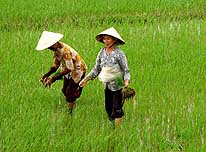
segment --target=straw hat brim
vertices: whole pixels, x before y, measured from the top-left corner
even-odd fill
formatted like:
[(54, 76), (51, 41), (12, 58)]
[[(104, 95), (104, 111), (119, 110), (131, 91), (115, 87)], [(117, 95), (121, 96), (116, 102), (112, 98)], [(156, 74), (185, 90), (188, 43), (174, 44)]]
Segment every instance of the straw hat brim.
[(45, 31), (44, 30), (39, 40), (37, 45), (36, 50), (40, 51), (48, 48), (63, 38), (63, 34), (51, 32)]
[(125, 42), (111, 35), (107, 34), (100, 34), (96, 36), (96, 40), (102, 43), (103, 43), (103, 37), (104, 35), (108, 35), (113, 37), (117, 39), (118, 40), (117, 44), (122, 45), (126, 44), (125, 43)]
[(125, 43), (125, 42), (116, 30), (112, 27), (100, 33), (96, 36), (96, 40), (102, 43), (103, 43), (103, 37), (104, 35), (108, 35), (113, 37), (117, 39), (118, 40), (117, 44), (120, 45), (126, 44)]

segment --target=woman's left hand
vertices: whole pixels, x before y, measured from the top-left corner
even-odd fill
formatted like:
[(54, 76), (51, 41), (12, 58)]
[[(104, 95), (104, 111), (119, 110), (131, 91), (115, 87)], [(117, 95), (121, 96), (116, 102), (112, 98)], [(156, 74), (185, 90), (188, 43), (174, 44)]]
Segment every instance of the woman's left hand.
[(125, 80), (124, 83), (124, 87), (128, 87), (129, 83), (129, 80)]

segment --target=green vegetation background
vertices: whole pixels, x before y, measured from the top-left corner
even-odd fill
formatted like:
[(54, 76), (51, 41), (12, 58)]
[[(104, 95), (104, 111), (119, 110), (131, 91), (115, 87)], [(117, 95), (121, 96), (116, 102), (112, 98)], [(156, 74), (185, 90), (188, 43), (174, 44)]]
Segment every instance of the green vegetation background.
[[(188, 152), (201, 151), (206, 151), (205, 141), (206, 137), (205, 123), (206, 117), (205, 109), (206, 105), (206, 31), (206, 2), (202, 0), (142, 0), (138, 1), (112, 0), (103, 1), (97, 0), (61, 0), (49, 0), (45, 1), (35, 0), (31, 1), (17, 0), (0, 0), (1, 11), (0, 16), (0, 151), (109, 151), (153, 151), (184, 151)], [(91, 82), (85, 87), (72, 116), (68, 115), (64, 97), (61, 93), (62, 81), (58, 81), (49, 89), (44, 88), (38, 81), (42, 74), (48, 70), (52, 63), (52, 53), (47, 50), (40, 52), (35, 51), (36, 44), (43, 30), (63, 33), (65, 37), (61, 40), (75, 48), (87, 63), (89, 70), (93, 67), (97, 53), (102, 45), (95, 41), (95, 35), (105, 29), (113, 26), (117, 29), (126, 42), (121, 48), (127, 55), (132, 78), (130, 86), (135, 88), (137, 94), (135, 100), (126, 102), (124, 106), (125, 115), (123, 124), (119, 129), (113, 130), (107, 119), (104, 109), (104, 102), (103, 87), (97, 79)]]

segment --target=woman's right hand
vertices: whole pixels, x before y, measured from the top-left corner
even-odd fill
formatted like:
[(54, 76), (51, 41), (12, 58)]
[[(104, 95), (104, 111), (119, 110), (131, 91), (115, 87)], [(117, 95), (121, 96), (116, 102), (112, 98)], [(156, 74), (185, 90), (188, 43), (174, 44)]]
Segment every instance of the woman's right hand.
[(49, 78), (46, 76), (42, 76), (39, 81), (40, 82), (44, 84), (46, 83), (46, 82)]
[(85, 78), (81, 80), (79, 84), (80, 87), (84, 87), (86, 84), (88, 80)]

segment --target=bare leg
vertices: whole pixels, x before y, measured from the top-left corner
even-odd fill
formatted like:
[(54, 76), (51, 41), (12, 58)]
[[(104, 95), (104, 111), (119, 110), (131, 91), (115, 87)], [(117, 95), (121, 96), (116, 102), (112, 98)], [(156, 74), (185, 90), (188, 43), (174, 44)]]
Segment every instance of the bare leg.
[(69, 110), (70, 115), (71, 114), (75, 104), (75, 102), (67, 102), (67, 103)]
[(122, 117), (120, 118), (115, 118), (115, 127), (119, 127), (122, 123), (123, 118)]

